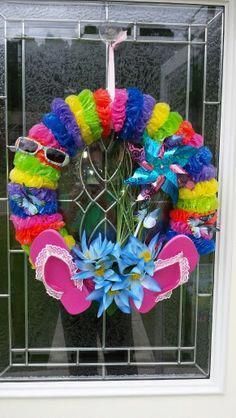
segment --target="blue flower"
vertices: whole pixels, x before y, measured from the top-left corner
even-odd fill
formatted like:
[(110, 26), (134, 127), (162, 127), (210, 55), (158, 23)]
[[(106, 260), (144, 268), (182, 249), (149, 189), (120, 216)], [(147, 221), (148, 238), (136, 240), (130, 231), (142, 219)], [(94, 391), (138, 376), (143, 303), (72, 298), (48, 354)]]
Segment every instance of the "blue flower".
[(148, 246), (135, 237), (131, 236), (128, 243), (121, 252), (121, 256), (119, 260), (119, 269), (126, 278), (126, 283), (127, 287), (131, 293), (135, 306), (139, 309), (142, 303), (144, 295), (144, 288), (157, 292), (161, 290), (160, 286), (158, 284), (152, 277), (154, 273), (155, 269), (154, 261), (160, 249), (158, 243), (159, 233), (153, 237)]
[(83, 233), (81, 244), (81, 251), (78, 246), (73, 247), (73, 252), (75, 256), (75, 261), (76, 265), (80, 271), (74, 275), (73, 280), (79, 280), (88, 279), (93, 277), (95, 283), (99, 283), (99, 281), (107, 280), (112, 281), (120, 281), (119, 275), (114, 272), (111, 268), (114, 262), (119, 257), (120, 253), (120, 248), (119, 244), (115, 244), (105, 238), (102, 239), (101, 233), (88, 247), (85, 233)]
[(160, 288), (155, 280), (151, 277), (154, 273), (155, 266), (154, 261), (158, 251), (157, 247), (158, 235), (155, 236), (147, 246), (132, 235), (129, 240), (128, 244), (121, 250), (120, 246), (109, 241), (99, 235), (88, 247), (85, 234), (82, 235), (81, 248), (74, 247), (75, 262), (78, 268), (79, 272), (73, 276), (73, 280), (82, 280), (92, 278), (94, 286), (94, 289), (87, 298), (89, 300), (95, 300), (99, 302), (98, 318), (114, 302), (121, 311), (125, 313), (130, 313), (131, 309), (130, 302), (132, 301), (138, 309), (141, 305), (143, 300), (144, 288), (158, 292)]
[(149, 275), (143, 271), (138, 267), (134, 267), (127, 275), (127, 282), (130, 290), (133, 296), (133, 301), (138, 310), (139, 309), (142, 303), (144, 295), (144, 288), (155, 292), (159, 292), (161, 289), (157, 282)]
[(131, 311), (130, 303), (130, 299), (136, 300), (137, 298), (129, 289), (129, 283), (124, 276), (121, 276), (121, 281), (116, 283), (103, 282), (102, 288), (96, 289), (92, 292), (91, 292), (87, 298), (89, 300), (95, 300), (99, 302), (99, 307), (97, 316), (100, 317), (107, 308), (114, 302), (122, 312), (126, 313), (130, 313)]
[(159, 234), (156, 234), (152, 239), (148, 245), (142, 242), (133, 236), (130, 237), (127, 245), (122, 249), (120, 257), (118, 261), (120, 270), (122, 273), (128, 268), (132, 266), (136, 266), (144, 273), (146, 273), (151, 276), (154, 274), (155, 265), (154, 262), (159, 251), (158, 244), (157, 246)]
[(89, 246), (89, 248), (87, 244), (86, 237), (85, 231), (82, 236), (81, 245), (81, 251), (77, 248), (79, 247), (74, 247), (74, 250), (79, 258), (86, 261), (92, 262), (103, 259), (106, 259), (112, 256), (116, 258), (120, 253), (120, 248), (118, 244), (117, 243), (115, 244), (110, 241), (107, 240), (107, 238), (102, 239), (102, 235), (100, 233), (98, 236), (95, 240), (93, 240)]

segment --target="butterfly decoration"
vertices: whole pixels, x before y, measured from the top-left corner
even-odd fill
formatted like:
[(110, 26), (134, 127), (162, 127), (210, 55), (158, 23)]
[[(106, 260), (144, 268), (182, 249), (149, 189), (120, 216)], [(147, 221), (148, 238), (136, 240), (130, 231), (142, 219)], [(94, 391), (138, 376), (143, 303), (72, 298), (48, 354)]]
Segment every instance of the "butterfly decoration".
[(40, 207), (41, 209), (44, 205), (45, 207), (45, 202), (39, 199), (35, 196), (30, 193), (26, 187), (22, 187), (21, 192), (22, 193), (16, 193), (12, 195), (11, 196), (11, 200), (13, 200), (17, 205), (25, 210), (26, 214), (30, 216), (33, 215), (40, 213)]
[(159, 218), (160, 214), (160, 208), (158, 208), (147, 214), (143, 221), (143, 225), (145, 229), (150, 229), (156, 226), (158, 218)]
[(211, 225), (211, 221), (212, 215), (208, 215), (210, 216), (199, 218), (191, 218), (188, 220), (188, 224), (195, 238), (200, 238), (202, 237), (206, 239), (212, 239), (213, 233), (213, 232), (218, 231), (219, 231), (219, 227), (215, 226), (216, 225)]

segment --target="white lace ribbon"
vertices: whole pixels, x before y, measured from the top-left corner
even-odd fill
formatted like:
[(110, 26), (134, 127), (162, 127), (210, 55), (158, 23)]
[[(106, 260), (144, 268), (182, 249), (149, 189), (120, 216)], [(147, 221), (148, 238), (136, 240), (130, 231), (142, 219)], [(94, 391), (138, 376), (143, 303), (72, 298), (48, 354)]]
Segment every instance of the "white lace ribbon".
[(172, 294), (172, 290), (173, 290), (179, 286), (189, 281), (189, 272), (190, 268), (188, 260), (183, 254), (183, 252), (181, 252), (176, 255), (170, 258), (162, 260), (163, 259), (158, 259), (155, 263), (155, 272), (159, 271), (173, 265), (177, 263), (179, 264), (180, 273), (180, 277), (178, 282), (173, 288), (173, 289), (159, 295), (157, 297), (155, 301), (156, 303), (162, 301), (162, 300), (170, 298)]
[[(64, 292), (55, 289), (50, 286), (45, 279), (45, 271), (44, 273), (46, 263), (51, 256), (55, 257), (61, 260), (68, 265), (68, 267), (71, 273), (71, 277), (76, 273), (77, 269), (76, 265), (73, 261), (72, 257), (68, 250), (62, 248), (51, 244), (47, 244), (40, 252), (37, 257), (35, 263), (36, 273), (35, 278), (43, 283), (45, 287), (47, 293), (54, 298), (60, 300)], [(81, 289), (83, 285), (83, 281), (72, 281), (77, 288)]]

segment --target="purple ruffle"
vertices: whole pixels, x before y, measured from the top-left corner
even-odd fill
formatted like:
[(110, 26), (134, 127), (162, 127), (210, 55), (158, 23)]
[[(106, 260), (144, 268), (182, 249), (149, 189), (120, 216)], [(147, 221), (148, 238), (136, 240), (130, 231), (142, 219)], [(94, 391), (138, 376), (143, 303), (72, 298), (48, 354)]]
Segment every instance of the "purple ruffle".
[(183, 137), (180, 135), (173, 135), (171, 136), (166, 138), (164, 142), (164, 144), (165, 148), (170, 149), (172, 149), (178, 146), (182, 145), (182, 141)]
[(153, 109), (155, 105), (155, 100), (152, 96), (145, 94), (143, 94), (143, 102), (142, 115), (140, 118), (137, 122), (134, 138), (135, 140), (140, 141), (142, 137), (147, 124), (152, 114)]
[(203, 181), (206, 181), (216, 177), (216, 168), (211, 164), (207, 165), (204, 165), (201, 170), (200, 173), (194, 174), (192, 177), (192, 179), (195, 183)]
[(73, 114), (70, 109), (68, 105), (65, 103), (63, 99), (59, 98), (55, 98), (51, 104), (51, 108), (52, 112), (56, 114), (60, 120), (64, 125), (69, 134), (71, 135), (76, 144), (79, 149), (81, 149), (84, 147), (84, 143), (82, 140), (79, 126), (77, 124)]
[(22, 185), (15, 183), (9, 183), (8, 186), (8, 192), (10, 196), (16, 194), (24, 197), (25, 195), (25, 188), (32, 195), (38, 198), (39, 200), (47, 202), (58, 199), (57, 198), (57, 192), (54, 190), (43, 188), (26, 187)]

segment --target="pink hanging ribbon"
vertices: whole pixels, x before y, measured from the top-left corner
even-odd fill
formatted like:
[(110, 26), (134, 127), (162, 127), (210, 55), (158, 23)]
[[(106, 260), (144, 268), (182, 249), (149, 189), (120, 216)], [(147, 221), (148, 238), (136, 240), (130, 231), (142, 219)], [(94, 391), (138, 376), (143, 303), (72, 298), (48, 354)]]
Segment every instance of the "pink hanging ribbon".
[(115, 96), (115, 68), (114, 55), (114, 51), (117, 45), (121, 43), (127, 39), (127, 31), (120, 31), (115, 41), (109, 44), (109, 48), (108, 55), (109, 53), (108, 64), (108, 78), (107, 89), (110, 95), (112, 101), (114, 100)]

